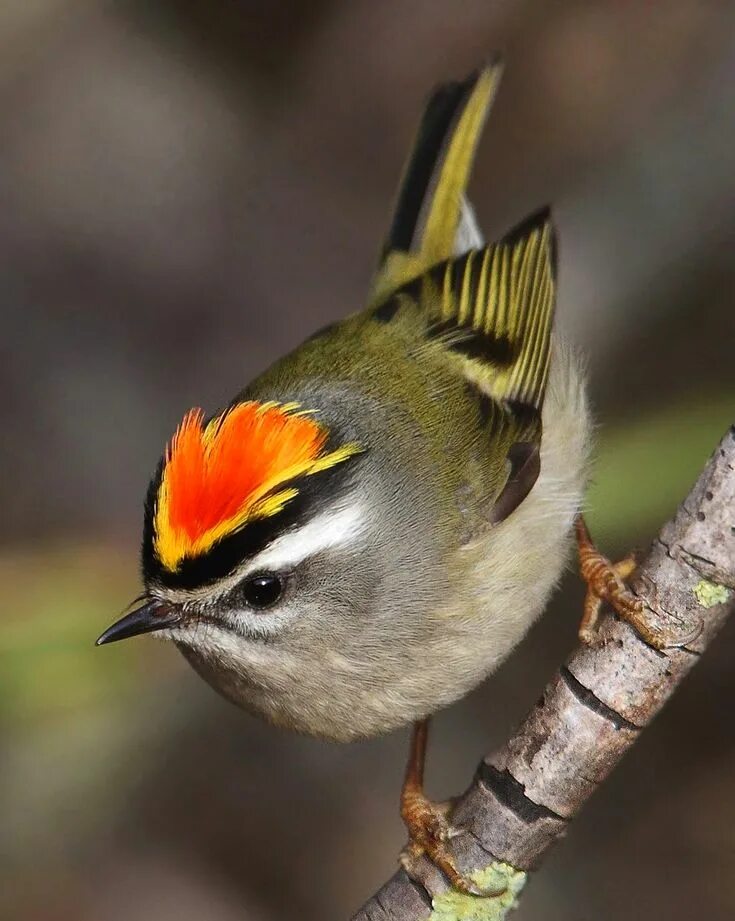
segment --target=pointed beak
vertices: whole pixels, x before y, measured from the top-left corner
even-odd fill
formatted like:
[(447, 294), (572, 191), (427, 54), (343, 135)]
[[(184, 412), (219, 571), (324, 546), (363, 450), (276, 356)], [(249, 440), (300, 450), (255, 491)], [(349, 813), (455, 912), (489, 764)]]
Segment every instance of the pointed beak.
[(96, 645), (99, 646), (114, 642), (134, 636), (156, 631), (177, 625), (180, 621), (180, 613), (175, 609), (157, 600), (152, 600), (142, 605), (123, 617), (103, 632), (96, 641)]

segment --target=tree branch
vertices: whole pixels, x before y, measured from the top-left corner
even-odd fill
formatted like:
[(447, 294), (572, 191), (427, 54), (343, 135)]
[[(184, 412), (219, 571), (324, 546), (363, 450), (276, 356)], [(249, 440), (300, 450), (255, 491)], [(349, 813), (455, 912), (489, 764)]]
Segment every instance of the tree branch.
[(600, 623), (600, 642), (592, 647), (579, 646), (546, 687), (537, 705), (503, 748), (483, 760), (469, 789), (458, 801), (452, 821), (462, 831), (452, 844), (459, 867), (485, 886), (509, 885), (502, 897), (481, 899), (449, 891), (441, 873), (425, 860), (420, 883), (410, 880), (401, 869), (355, 915), (352, 921), (414, 921), (448, 919), (502, 919), (515, 904), (528, 872), (537, 868), (551, 845), (566, 832), (569, 822), (656, 715), (716, 635), (735, 606), (735, 426), (728, 431), (672, 521), (665, 525), (633, 577), (632, 588), (644, 602), (649, 623), (656, 629), (682, 637), (682, 646), (659, 652), (646, 645), (630, 628), (610, 615)]

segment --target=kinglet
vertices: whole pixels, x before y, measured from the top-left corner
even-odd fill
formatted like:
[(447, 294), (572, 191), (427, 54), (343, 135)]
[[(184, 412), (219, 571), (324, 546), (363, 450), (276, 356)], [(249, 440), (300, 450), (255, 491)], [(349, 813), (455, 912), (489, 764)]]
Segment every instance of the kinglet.
[(500, 65), (492, 64), (464, 81), (440, 86), (428, 103), (404, 176), (366, 308), (321, 330), (240, 392), (227, 407), (208, 417), (198, 408), (187, 413), (166, 449), (147, 493), (142, 551), (144, 603), (101, 635), (99, 644), (151, 631), (174, 642), (197, 672), (228, 699), (282, 727), (341, 741), (373, 736), (413, 722), (417, 725), (402, 804), (411, 840), (404, 860), (426, 852), (461, 889), (474, 888), (456, 869), (445, 846), (449, 820), (422, 792), (426, 717), (469, 692), (504, 660), (544, 607), (565, 565), (585, 484), (591, 424), (580, 363), (554, 331), (556, 237), (548, 208), (537, 211), (499, 241), (485, 246), (465, 193), (478, 139), (499, 79)]

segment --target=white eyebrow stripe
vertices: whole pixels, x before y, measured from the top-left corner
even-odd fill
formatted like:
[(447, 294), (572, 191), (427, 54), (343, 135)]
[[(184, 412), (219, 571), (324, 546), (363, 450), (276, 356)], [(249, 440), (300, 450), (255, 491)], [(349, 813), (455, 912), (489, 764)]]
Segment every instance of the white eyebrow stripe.
[(359, 504), (333, 507), (300, 527), (277, 538), (248, 563), (214, 583), (191, 589), (177, 589), (157, 588), (153, 593), (158, 597), (173, 604), (201, 601), (210, 601), (216, 596), (224, 595), (233, 588), (246, 576), (254, 572), (268, 570), (288, 570), (310, 556), (330, 547), (348, 543), (362, 532), (364, 525), (363, 509)]
[(276, 571), (288, 569), (297, 565), (304, 560), (328, 548), (349, 543), (362, 532), (364, 525), (362, 509), (359, 505), (353, 504), (328, 511), (316, 517), (300, 527), (279, 537), (252, 559), (250, 563), (240, 572), (240, 577), (257, 571), (270, 570)]

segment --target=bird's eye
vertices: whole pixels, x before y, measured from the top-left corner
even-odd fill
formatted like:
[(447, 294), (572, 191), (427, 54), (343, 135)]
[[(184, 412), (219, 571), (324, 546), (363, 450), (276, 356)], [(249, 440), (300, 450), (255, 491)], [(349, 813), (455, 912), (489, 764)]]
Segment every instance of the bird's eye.
[(260, 573), (250, 577), (243, 583), (242, 590), (245, 601), (253, 608), (262, 609), (269, 607), (276, 603), (283, 593), (283, 584), (280, 577), (272, 573)]

